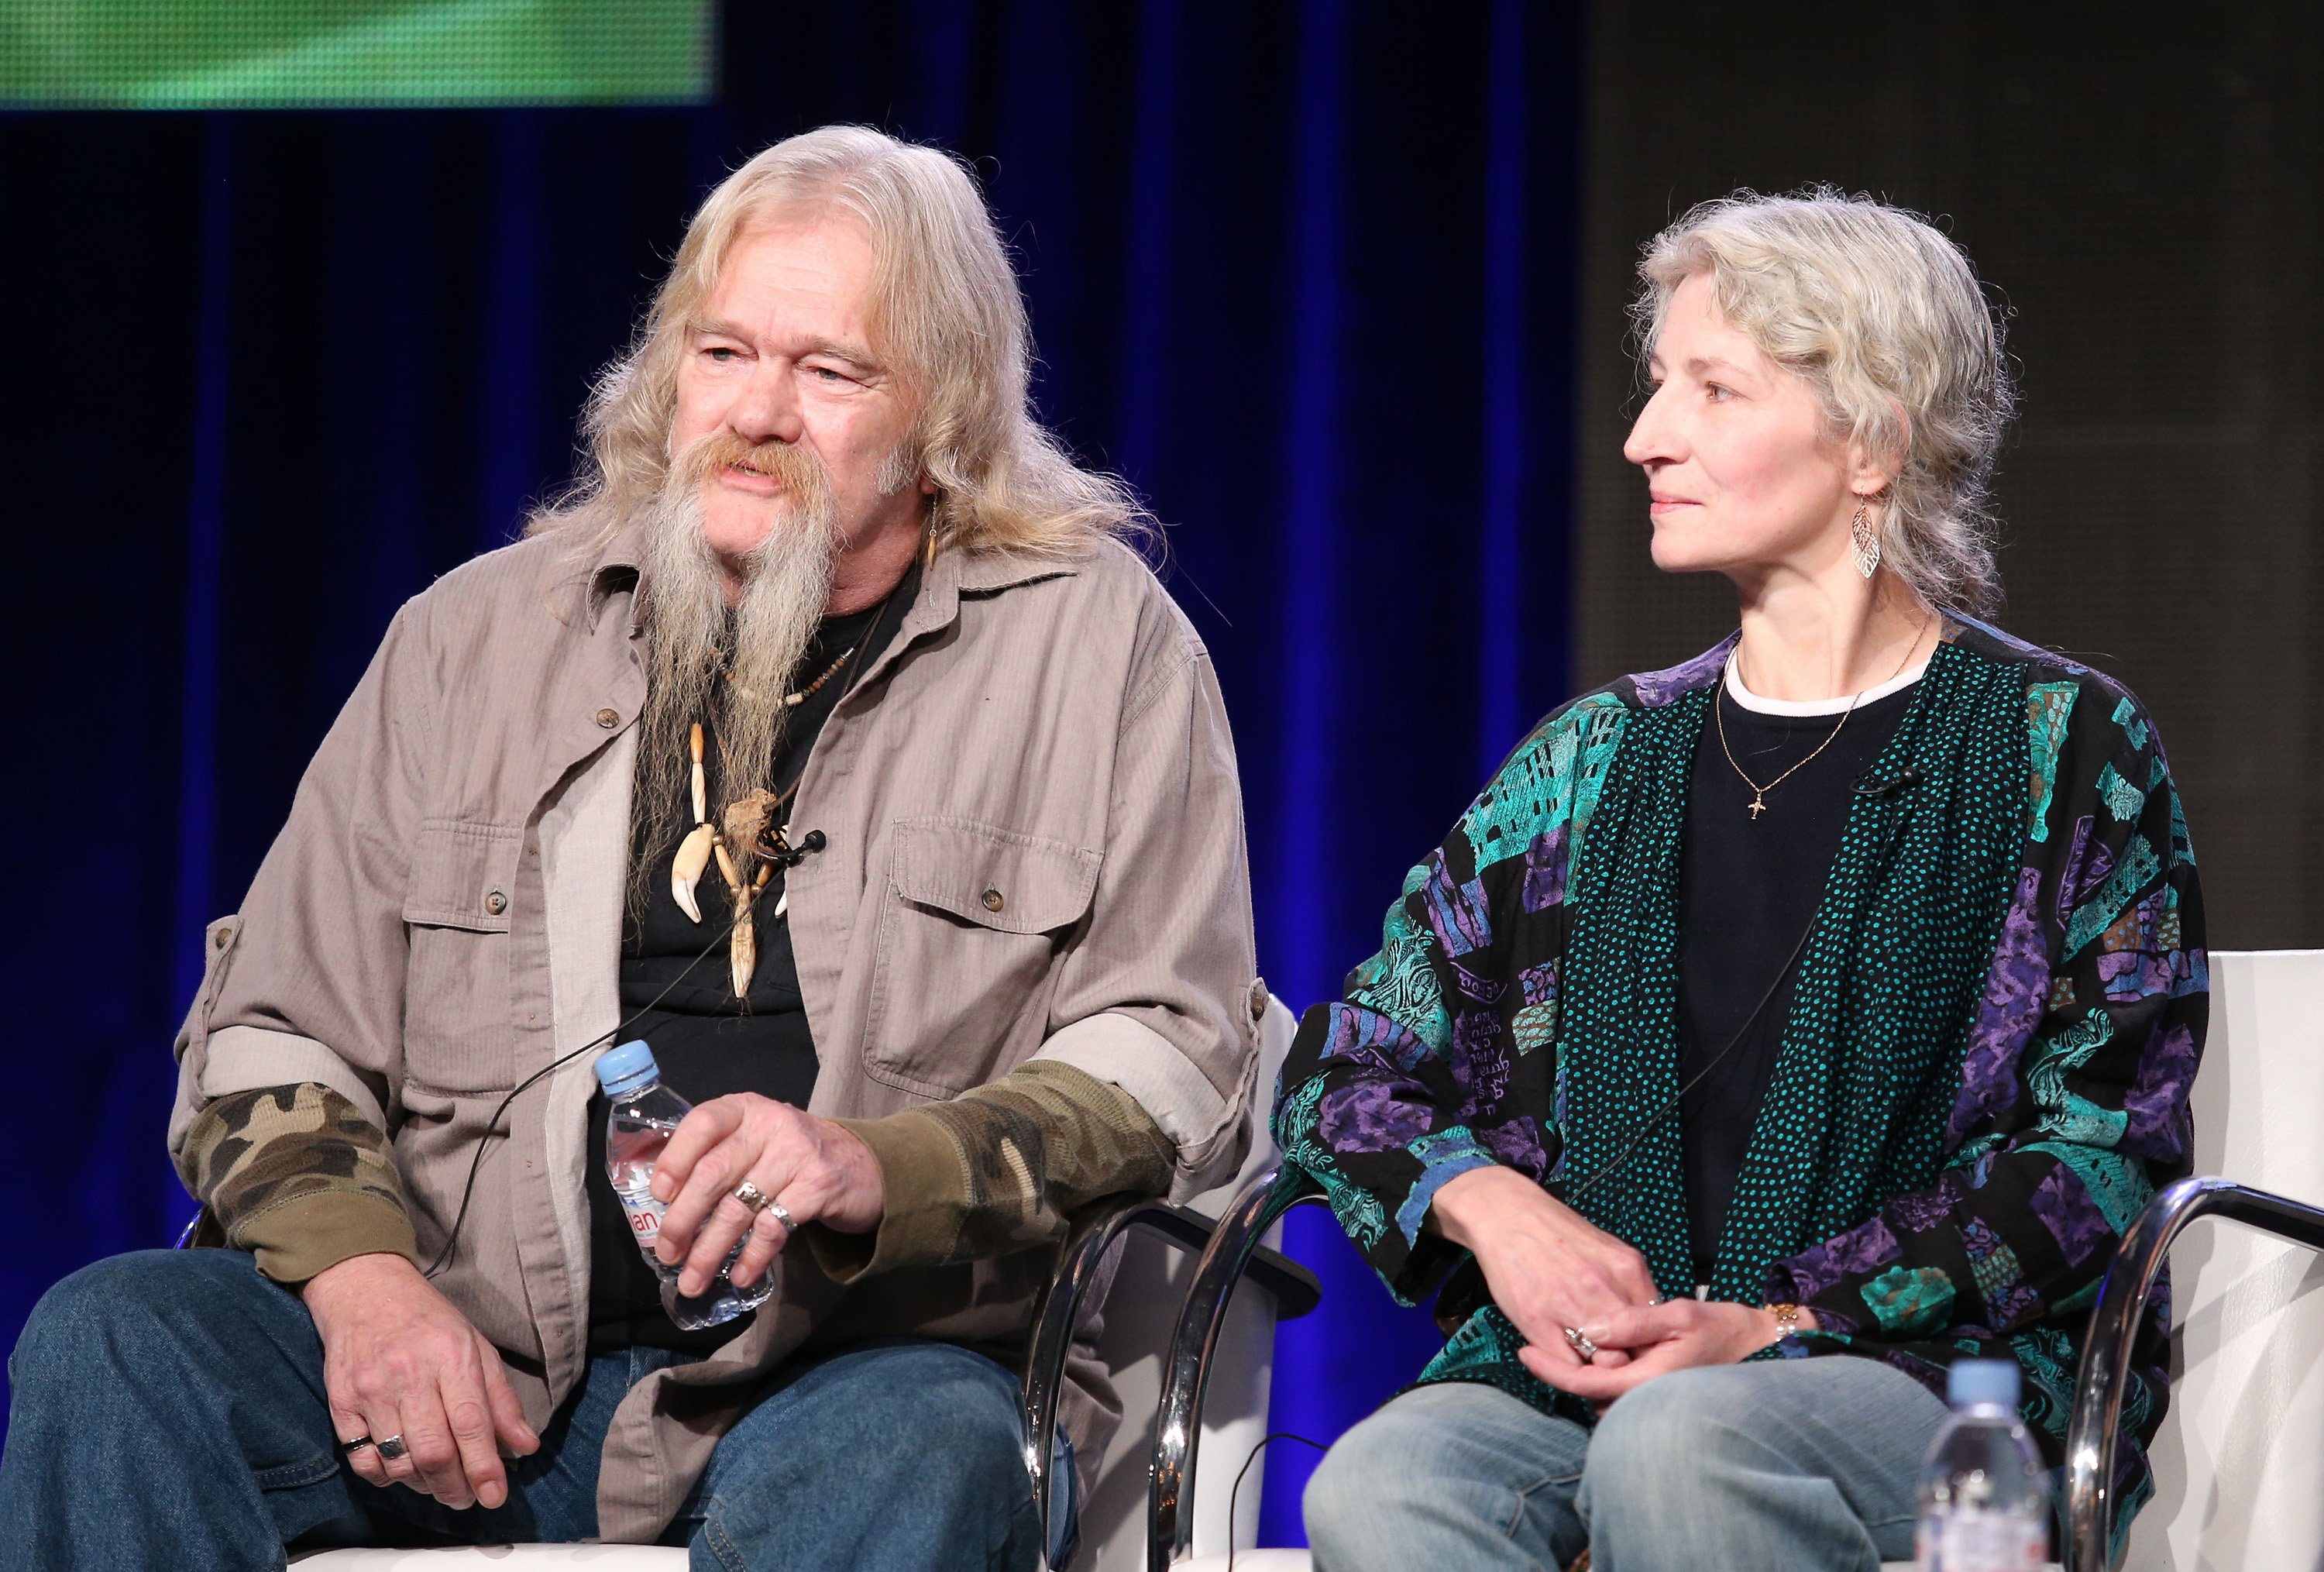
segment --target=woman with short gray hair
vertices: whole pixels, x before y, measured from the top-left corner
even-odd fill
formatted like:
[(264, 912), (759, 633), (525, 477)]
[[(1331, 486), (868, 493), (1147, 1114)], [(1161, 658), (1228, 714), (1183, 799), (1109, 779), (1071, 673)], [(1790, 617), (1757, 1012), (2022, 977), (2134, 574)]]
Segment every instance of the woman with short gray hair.
[[(1432, 1292), (1448, 1343), (1412, 1387), (1340, 1440), (1308, 1488), (1306, 1521), (1321, 1567), (1570, 1566), (1587, 1550), (1595, 1572), (1874, 1567), (1913, 1553), (1917, 1476), (1953, 1363), (1981, 1356), (2017, 1366), (2027, 1427), (2058, 1463), (2084, 1319), (2120, 1234), (2153, 1188), (2187, 1171), (2188, 1098), (2205, 1027), (2208, 982), (2200, 895), (2183, 816), (2152, 720), (2119, 683), (1978, 622), (1998, 598), (1985, 489), (2012, 405), (1997, 324), (1960, 249), (1911, 213), (1821, 189), (1782, 199), (1743, 193), (1695, 208), (1646, 246), (1636, 313), (1651, 391), (1624, 450), (1646, 475), (1657, 567), (1726, 575), (1739, 595), (1738, 631), (1681, 666), (1623, 678), (1554, 712), (1511, 757), (1388, 911), (1382, 949), (1305, 1019), (1283, 1077), (1277, 1134), (1397, 1298)], [(2143, 1327), (2116, 1483), (2123, 1526), (2149, 1490), (2144, 1454), (2166, 1401), (2166, 1311)]]

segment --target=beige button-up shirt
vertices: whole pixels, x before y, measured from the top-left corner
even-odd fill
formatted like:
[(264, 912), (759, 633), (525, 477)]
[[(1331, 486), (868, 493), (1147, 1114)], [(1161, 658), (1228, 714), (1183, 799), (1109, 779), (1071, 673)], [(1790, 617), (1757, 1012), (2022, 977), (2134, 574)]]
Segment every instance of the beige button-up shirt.
[[(475, 1199), (439, 1286), (501, 1350), (537, 1429), (586, 1368), (590, 1261), (584, 1168), (594, 1050), (614, 1028), (636, 721), (645, 698), (633, 536), (586, 555), (554, 532), (474, 559), (405, 606), (316, 757), (238, 914), (212, 924), (208, 971), (182, 1033), (173, 1151), (208, 1100), (255, 1087), (312, 1080), (338, 1089), (388, 1132), (424, 1259), (441, 1249), (488, 1121), (510, 1091), (566, 1053), (576, 1056), (518, 1096), (483, 1159)], [(810, 756), (790, 820), (825, 846), (787, 875), (793, 948), (820, 1065), (811, 1111), (832, 1117), (875, 1118), (994, 1080), (1034, 1057), (1066, 1061), (1132, 1095), (1176, 1146), (1178, 1193), (1207, 1188), (1240, 1161), (1255, 1070), (1252, 923), (1235, 754), (1213, 670), (1195, 633), (1135, 554), (1111, 543), (1068, 560), (945, 550), (933, 561), (895, 638), (834, 711)], [(795, 1351), (905, 1332), (999, 1349), (1021, 1336), (1054, 1252), (832, 1282), (797, 1245), (778, 1263), (781, 1287), (748, 1331), (706, 1361), (643, 1381), (621, 1406), (605, 1446), (598, 1514), (607, 1539), (650, 1540), (668, 1522), (761, 1377)], [(1086, 1470), (1095, 1467), (1118, 1413), (1104, 1371), (1084, 1345), (1061, 1412)]]

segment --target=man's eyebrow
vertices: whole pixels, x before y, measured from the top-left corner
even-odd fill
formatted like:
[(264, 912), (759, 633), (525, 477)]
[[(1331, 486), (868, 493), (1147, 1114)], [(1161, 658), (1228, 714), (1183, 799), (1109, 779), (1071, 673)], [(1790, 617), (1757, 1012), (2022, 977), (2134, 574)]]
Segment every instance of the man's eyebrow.
[(829, 339), (816, 339), (809, 342), (803, 349), (803, 356), (818, 356), (841, 360), (863, 370), (884, 369), (868, 347)]
[[(800, 350), (801, 357), (815, 356), (840, 360), (864, 371), (885, 371), (884, 365), (867, 347), (827, 338), (818, 338), (808, 341)], [(733, 338), (746, 343), (751, 341), (751, 335), (739, 325), (716, 317), (697, 317), (688, 321), (687, 329), (692, 334)]]

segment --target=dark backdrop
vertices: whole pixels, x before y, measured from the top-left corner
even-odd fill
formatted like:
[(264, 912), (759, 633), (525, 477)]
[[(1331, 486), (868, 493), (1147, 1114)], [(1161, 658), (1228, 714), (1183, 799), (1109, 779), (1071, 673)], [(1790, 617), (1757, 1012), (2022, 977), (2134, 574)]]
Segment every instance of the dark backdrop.
[(1636, 476), (1618, 453), (1636, 401), (1621, 319), (1639, 243), (1692, 202), (1745, 184), (1766, 191), (1829, 180), (1930, 212), (1964, 245), (2006, 311), (2024, 405), (1997, 475), (2008, 629), (2077, 653), (2128, 681), (2154, 713), (2185, 796), (2215, 947), (2272, 949), (2324, 945), (2324, 907), (2313, 895), (2324, 830), (2324, 652), (2313, 609), (2324, 583), (2324, 320), (2317, 297), (2324, 268), (2324, 7), (2272, 0), (2211, 5), (2036, 6), (1983, 0), (1937, 7), (1883, 7), (1803, 0), (1779, 14), (1706, 0), (1658, 0), (1654, 6), (1601, 4), (1592, 20), (1582, 440), (1579, 680), (1670, 663), (1731, 628), (1735, 598), (1723, 580), (1670, 580), (1648, 563)]
[[(1366, 953), (1405, 867), (1438, 838), (1493, 763), (1569, 686), (1568, 510), (1582, 28), (1569, 6), (1508, 0), (1412, 8), (1366, 0), (1097, 5), (987, 2), (732, 8), (717, 106), (693, 110), (0, 116), (0, 296), (11, 308), (0, 402), (15, 594), (5, 661), (25, 726), (5, 779), (7, 913), (0, 978), (13, 1006), (23, 1218), (0, 1274), (0, 1345), (50, 1282), (97, 1255), (166, 1243), (190, 1212), (161, 1149), (174, 1072), (167, 1045), (197, 974), (202, 921), (233, 907), (286, 810), (299, 773), (399, 603), (467, 556), (508, 540), (528, 504), (569, 473), (574, 418), (594, 370), (619, 347), (696, 201), (725, 169), (779, 135), (835, 119), (864, 121), (971, 155), (1020, 261), (1041, 353), (1041, 408), (1083, 456), (1129, 474), (1168, 522), (1168, 581), (1214, 652), (1241, 748), (1264, 971), (1296, 1008), (1323, 995)], [(1434, 1342), (1417, 1312), (1395, 1312), (1323, 1217), (1296, 1218), (1293, 1246), (1327, 1278), (1325, 1309), (1286, 1328), (1277, 1361), (1276, 1424), (1326, 1440), (1412, 1373)], [(1313, 1459), (1280, 1446), (1268, 1473), (1268, 1537), (1298, 1543), (1296, 1495)]]

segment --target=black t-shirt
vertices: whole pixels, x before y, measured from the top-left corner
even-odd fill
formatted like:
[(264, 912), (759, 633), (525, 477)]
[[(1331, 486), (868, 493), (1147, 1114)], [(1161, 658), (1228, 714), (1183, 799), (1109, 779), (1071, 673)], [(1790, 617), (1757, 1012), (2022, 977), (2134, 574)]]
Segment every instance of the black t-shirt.
[[(669, 870), (677, 850), (676, 839), (658, 847), (633, 844), (632, 856), (650, 860), (653, 867), (643, 913), (625, 912), (618, 983), (624, 1018), (643, 1011), (619, 1040), (644, 1039), (651, 1047), (666, 1084), (692, 1104), (745, 1090), (804, 1107), (815, 1087), (819, 1064), (801, 996), (788, 920), (772, 916), (782, 892), (783, 871), (778, 866), (752, 907), (758, 960), (746, 1000), (733, 995), (726, 934), (733, 900), (715, 859), (695, 887), (701, 922), (686, 916), (670, 892)], [(591, 1351), (598, 1352), (641, 1345), (706, 1354), (751, 1324), (749, 1314), (710, 1329), (683, 1331), (669, 1320), (659, 1301), (659, 1281), (643, 1260), (605, 1171), (606, 1104), (602, 1092), (592, 1100), (587, 1179), (592, 1231)], [(822, 726), (842, 697), (891, 639), (917, 590), (917, 565), (882, 606), (824, 622), (793, 680), (808, 684), (853, 648), (854, 655), (788, 715), (772, 778), (773, 789), (784, 791), (800, 776)], [(714, 769), (709, 793), (713, 817), (722, 814), (724, 799)], [(791, 820), (795, 846), (814, 826)], [(706, 759), (717, 758), (706, 723)]]
[[(1678, 1015), (1683, 1165), (1697, 1281), (1709, 1281), (1730, 1201), (1774, 1069), (1790, 1010), (1803, 935), (1815, 918), (1858, 785), (1895, 732), (1918, 685), (1859, 705), (1833, 736), (1839, 715), (1783, 716), (1746, 709), (1727, 694), (1723, 682), (1712, 696), (1718, 713), (1705, 720), (1693, 758), (1682, 854)], [(1748, 809), (1755, 795), (1721, 749), (1720, 721), (1736, 762), (1758, 782), (1770, 782), (1831, 737), (1829, 746), (1764, 795), (1765, 809), (1756, 818)]]

